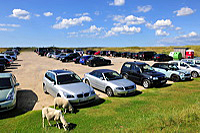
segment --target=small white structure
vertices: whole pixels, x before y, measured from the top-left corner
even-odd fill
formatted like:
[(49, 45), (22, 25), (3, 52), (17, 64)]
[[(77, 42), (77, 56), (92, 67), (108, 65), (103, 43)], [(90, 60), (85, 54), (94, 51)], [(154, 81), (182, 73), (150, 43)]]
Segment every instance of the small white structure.
[(175, 52), (171, 52), (170, 51), (169, 56), (173, 57), (174, 53)]

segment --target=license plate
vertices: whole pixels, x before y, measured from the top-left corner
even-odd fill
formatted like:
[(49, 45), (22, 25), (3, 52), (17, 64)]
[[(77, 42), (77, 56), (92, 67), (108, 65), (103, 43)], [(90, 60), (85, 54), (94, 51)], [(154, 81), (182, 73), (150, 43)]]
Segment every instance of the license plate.
[(165, 81), (166, 80), (162, 80), (161, 83), (164, 83)]

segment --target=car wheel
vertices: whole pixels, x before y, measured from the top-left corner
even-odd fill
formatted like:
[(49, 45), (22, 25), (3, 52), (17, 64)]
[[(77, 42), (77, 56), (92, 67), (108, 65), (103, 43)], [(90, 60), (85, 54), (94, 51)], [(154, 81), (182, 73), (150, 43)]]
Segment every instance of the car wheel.
[(149, 88), (150, 86), (150, 81), (146, 79), (144, 79), (142, 84), (144, 88)]
[(96, 63), (93, 63), (93, 67), (96, 67)]
[(180, 81), (180, 77), (177, 75), (172, 75), (171, 78), (173, 82), (177, 82)]
[(109, 86), (106, 90), (106, 94), (110, 97), (112, 97), (114, 94), (111, 88)]
[(198, 77), (198, 73), (196, 72), (192, 72), (191, 75), (193, 78), (197, 78)]
[(90, 82), (88, 80), (84, 80), (86, 81), (84, 82), (90, 86)]
[(43, 90), (45, 94), (49, 94), (47, 91), (45, 84), (43, 84)]
[(124, 79), (128, 79), (128, 75), (126, 74), (124, 74), (123, 77)]

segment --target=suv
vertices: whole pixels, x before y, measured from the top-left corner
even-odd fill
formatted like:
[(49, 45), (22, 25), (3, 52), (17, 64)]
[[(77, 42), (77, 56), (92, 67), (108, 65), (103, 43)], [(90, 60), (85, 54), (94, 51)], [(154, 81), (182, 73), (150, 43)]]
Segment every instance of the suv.
[(45, 74), (44, 78), (43, 79), (43, 91), (48, 94), (48, 93), (52, 95), (54, 97), (62, 97), (69, 100), (70, 102), (71, 103), (76, 106), (77, 105), (81, 105), (89, 103), (94, 101), (96, 97), (96, 95), (93, 88), (82, 82), (81, 78), (78, 75), (71, 71), (67, 70), (48, 70)]
[(142, 84), (144, 88), (147, 88), (152, 87), (158, 85), (162, 85), (166, 83), (167, 82), (167, 78), (166, 78), (165, 74), (158, 72), (155, 71), (152, 67), (145, 63), (141, 62), (136, 62), (137, 61), (133, 62), (125, 62), (122, 67), (121, 69), (121, 73), (124, 78), (129, 79), (136, 83), (141, 84)]
[(200, 67), (199, 67), (196, 65), (190, 62), (178, 61), (171, 61), (168, 63), (172, 63), (177, 65), (179, 69), (185, 70), (189, 70), (191, 72), (191, 76), (195, 78), (199, 76), (200, 76)]
[(154, 54), (153, 60), (158, 62), (161, 61), (168, 61), (173, 60), (173, 57), (170, 56), (165, 54), (156, 54), (155, 56)]
[(156, 52), (152, 51), (142, 51), (138, 53), (138, 58), (141, 60), (153, 60), (154, 56), (155, 54), (156, 56)]
[(17, 96), (16, 98), (17, 92), (17, 88), (16, 88), (19, 84), (20, 83), (16, 83), (16, 79), (14, 75), (10, 73), (0, 73), (0, 88), (1, 92), (0, 101), (0, 112), (1, 112), (7, 111), (12, 109), (16, 106), (16, 102)]
[(72, 61), (73, 59), (79, 57), (81, 55), (78, 53), (70, 53), (68, 54), (64, 57), (60, 58), (61, 61), (64, 62)]
[(156, 63), (152, 66), (155, 70), (156, 71), (164, 73), (167, 77), (168, 78), (175, 82), (177, 82), (181, 80), (184, 80), (191, 79), (191, 76), (190, 71), (182, 70), (179, 69), (175, 64), (167, 63)]

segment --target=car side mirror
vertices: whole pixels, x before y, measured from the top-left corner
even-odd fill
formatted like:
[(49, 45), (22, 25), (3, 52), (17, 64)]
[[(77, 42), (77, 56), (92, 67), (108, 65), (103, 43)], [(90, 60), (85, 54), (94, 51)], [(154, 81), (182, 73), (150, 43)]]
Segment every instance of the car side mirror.
[(19, 86), (21, 84), (17, 83), (13, 86)]

